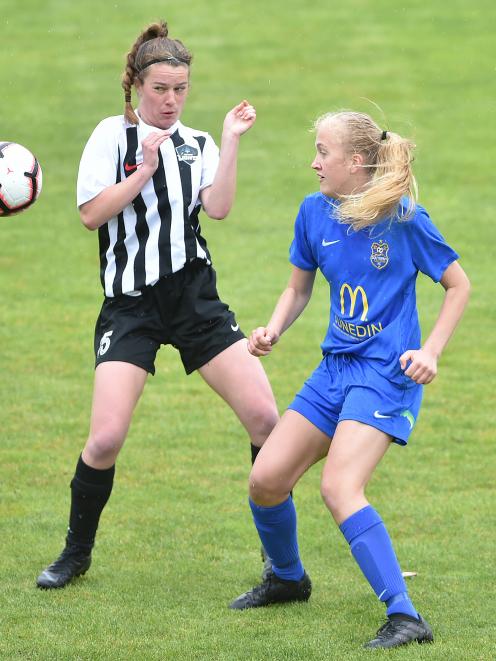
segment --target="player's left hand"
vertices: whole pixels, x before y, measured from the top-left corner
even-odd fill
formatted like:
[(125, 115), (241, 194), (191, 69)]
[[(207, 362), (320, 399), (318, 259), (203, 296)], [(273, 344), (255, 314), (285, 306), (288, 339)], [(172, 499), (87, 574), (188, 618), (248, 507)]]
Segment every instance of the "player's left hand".
[(244, 100), (227, 113), (224, 122), (224, 131), (228, 131), (233, 134), (239, 137), (244, 133), (249, 130), (256, 120), (256, 109), (246, 100)]
[(428, 384), (432, 382), (437, 373), (437, 357), (431, 353), (423, 349), (417, 350), (408, 350), (401, 355), (399, 359), (401, 367), (405, 375), (411, 378), (416, 384)]

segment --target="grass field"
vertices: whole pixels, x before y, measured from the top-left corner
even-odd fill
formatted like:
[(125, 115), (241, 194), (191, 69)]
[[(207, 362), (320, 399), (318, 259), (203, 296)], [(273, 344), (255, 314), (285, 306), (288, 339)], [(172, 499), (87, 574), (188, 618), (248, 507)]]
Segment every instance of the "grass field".
[[(310, 603), (237, 614), (225, 608), (230, 599), (257, 582), (261, 568), (257, 538), (245, 499), (250, 447), (233, 414), (194, 375), (186, 379), (174, 350), (163, 348), (118, 463), (114, 493), (103, 515), (91, 572), (61, 592), (42, 592), (35, 589), (36, 574), (61, 550), (68, 514), (69, 482), (87, 433), (93, 374), (92, 332), (100, 301), (96, 235), (81, 228), (75, 206), (75, 179), (82, 146), (99, 119), (122, 112), (120, 81), (123, 57), (142, 25), (163, 16), (194, 53), (193, 85), (183, 121), (209, 131), (218, 141), (224, 113), (245, 96), (258, 107), (257, 125), (242, 140), (237, 201), (227, 223), (202, 222), (218, 273), (221, 296), (231, 304), (245, 331), (266, 321), (289, 273), (287, 254), (295, 215), (302, 196), (314, 190), (312, 120), (325, 110), (348, 107), (373, 113), (384, 126), (412, 136), (418, 144), (416, 167), (421, 201), (460, 256), (474, 286), (467, 315), (443, 357), (438, 378), (426, 391), (422, 415), (408, 449), (392, 448), (370, 486), (369, 495), (390, 529), (403, 569), (419, 572), (409, 585), (415, 604), (434, 626), (436, 645), (401, 649), (390, 654), (402, 659), (490, 660), (496, 658), (494, 430), (496, 405), (494, 232), (495, 6), (491, 0), (397, 3), (392, 0), (229, 2), (192, 0), (187, 3), (64, 1), (3, 0), (0, 17), (2, 28), (2, 88), (0, 140), (18, 141), (36, 152), (44, 171), (44, 192), (34, 208), (20, 216), (0, 221), (0, 578), (0, 659), (72, 660), (239, 659), (367, 659), (361, 647), (383, 619), (383, 609), (363, 579), (319, 498), (319, 467), (305, 475), (296, 491), (302, 557), (315, 585)], [(316, 362), (327, 319), (327, 288), (321, 280), (308, 308), (265, 364), (282, 412)], [(431, 328), (443, 291), (423, 277), (417, 292), (425, 330)]]

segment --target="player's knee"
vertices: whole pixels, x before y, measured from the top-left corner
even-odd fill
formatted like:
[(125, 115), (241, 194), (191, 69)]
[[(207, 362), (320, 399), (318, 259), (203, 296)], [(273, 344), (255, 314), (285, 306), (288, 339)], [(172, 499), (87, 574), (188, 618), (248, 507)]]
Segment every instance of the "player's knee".
[(266, 506), (271, 506), (276, 502), (280, 502), (284, 500), (290, 492), (291, 488), (285, 481), (279, 477), (272, 475), (264, 469), (255, 465), (252, 469), (249, 480), (249, 494), (251, 499), (259, 505)]
[(266, 501), (270, 494), (267, 483), (262, 472), (254, 465), (249, 477), (249, 495), (252, 500), (258, 504), (263, 505)]
[(104, 462), (116, 458), (123, 443), (125, 435), (119, 427), (108, 426), (91, 433), (86, 444), (85, 450), (85, 454), (90, 457), (94, 462)]
[(332, 514), (334, 518), (339, 518), (341, 510), (346, 500), (346, 496), (345, 491), (339, 483), (338, 481), (323, 479), (321, 483), (321, 496), (326, 506)]
[(253, 443), (258, 446), (264, 445), (263, 444), (279, 420), (279, 415), (275, 403), (269, 401), (265, 402), (261, 402), (253, 407), (249, 415), (247, 422), (247, 430)]

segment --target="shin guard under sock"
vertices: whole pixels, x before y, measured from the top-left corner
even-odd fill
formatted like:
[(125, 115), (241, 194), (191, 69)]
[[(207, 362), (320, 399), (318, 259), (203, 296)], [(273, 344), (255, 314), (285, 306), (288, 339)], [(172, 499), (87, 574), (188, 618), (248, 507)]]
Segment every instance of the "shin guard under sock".
[(101, 513), (111, 494), (115, 470), (115, 466), (102, 470), (95, 469), (85, 464), (80, 456), (71, 485), (71, 505), (67, 542), (82, 547), (89, 552), (93, 546)]
[(370, 505), (349, 516), (339, 527), (349, 544), (354, 557), (378, 598), (387, 604), (387, 614), (402, 613), (415, 617), (419, 617), (409, 597), (406, 585), (389, 536), (380, 516)]
[(284, 502), (272, 507), (265, 507), (257, 505), (250, 499), (250, 505), (256, 527), (263, 545), (272, 562), (272, 568), (277, 577), (287, 580), (298, 581), (302, 578), (304, 571), (299, 555), (297, 539), (297, 530), (296, 513), (292, 497), (288, 497)]

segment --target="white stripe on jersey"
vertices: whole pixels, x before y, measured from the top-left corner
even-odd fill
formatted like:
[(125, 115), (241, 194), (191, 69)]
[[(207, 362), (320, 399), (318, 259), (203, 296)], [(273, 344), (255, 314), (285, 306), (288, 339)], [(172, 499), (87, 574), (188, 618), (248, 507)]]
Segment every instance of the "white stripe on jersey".
[(171, 217), (172, 215), (170, 236), (172, 271), (175, 272), (179, 270), (184, 266), (186, 258), (186, 252), (184, 240), (184, 201), (178, 161), (172, 140), (167, 140), (164, 144), (165, 148), (162, 152), (164, 160), (164, 167), (167, 173), (167, 184), (168, 190), (181, 191), (181, 195), (174, 198), (169, 197), (169, 201), (171, 205)]
[(134, 264), (139, 245), (138, 239), (134, 231), (136, 220), (135, 214), (127, 207), (123, 212), (126, 235), (125, 244), (128, 259), (122, 275), (122, 288), (124, 292), (131, 292), (134, 288)]
[(110, 244), (106, 254), (107, 266), (104, 277), (104, 288), (106, 296), (113, 296), (113, 283), (116, 273), (116, 264), (114, 256), (113, 249), (117, 240), (117, 223), (107, 223), (110, 240)]

